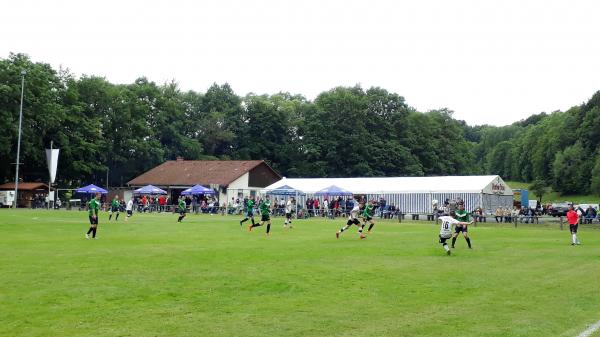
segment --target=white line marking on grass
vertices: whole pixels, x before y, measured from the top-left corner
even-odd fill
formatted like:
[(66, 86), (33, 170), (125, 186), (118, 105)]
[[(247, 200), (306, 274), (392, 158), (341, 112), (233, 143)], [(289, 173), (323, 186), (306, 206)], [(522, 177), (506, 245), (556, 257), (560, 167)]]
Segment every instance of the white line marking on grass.
[(588, 337), (592, 335), (596, 330), (600, 329), (600, 320), (590, 326), (584, 331), (580, 334), (575, 337)]

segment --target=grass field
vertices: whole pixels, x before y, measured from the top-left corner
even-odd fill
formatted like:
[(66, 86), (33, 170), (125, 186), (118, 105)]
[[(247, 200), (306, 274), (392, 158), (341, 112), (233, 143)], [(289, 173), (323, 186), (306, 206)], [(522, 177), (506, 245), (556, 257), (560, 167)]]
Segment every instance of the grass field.
[(600, 320), (600, 230), (589, 227), (580, 228), (581, 246), (569, 246), (569, 233), (556, 227), (497, 227), (493, 224), (471, 228), (474, 250), (468, 250), (463, 238), (459, 239), (453, 256), (446, 256), (437, 242), (438, 227), (429, 222), (379, 222), (367, 240), (358, 240), (354, 229), (336, 240), (334, 234), (344, 220), (298, 220), (293, 230), (282, 230), (282, 218), (275, 218), (270, 239), (265, 237), (263, 227), (250, 232), (240, 229), (238, 217), (206, 216), (189, 216), (180, 224), (172, 214), (136, 214), (129, 223), (107, 223), (106, 212), (101, 215), (97, 240), (85, 240), (87, 212), (0, 210), (0, 336), (518, 336), (576, 336), (590, 324)]

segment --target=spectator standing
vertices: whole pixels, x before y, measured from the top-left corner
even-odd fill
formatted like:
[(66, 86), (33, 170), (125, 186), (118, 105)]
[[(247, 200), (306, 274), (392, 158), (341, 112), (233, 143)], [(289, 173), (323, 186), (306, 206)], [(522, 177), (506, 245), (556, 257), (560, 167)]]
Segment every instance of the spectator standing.
[(382, 196), (379, 201), (379, 207), (380, 207), (379, 211), (380, 215), (380, 218), (383, 218), (385, 209), (386, 209), (387, 203), (386, 201)]
[(585, 214), (585, 211), (580, 207), (582, 206), (578, 206), (576, 211), (579, 217), (579, 224), (582, 224), (583, 222), (583, 218)]
[(585, 223), (592, 224), (593, 220), (596, 216), (596, 210), (590, 205), (589, 205), (586, 211), (585, 216)]

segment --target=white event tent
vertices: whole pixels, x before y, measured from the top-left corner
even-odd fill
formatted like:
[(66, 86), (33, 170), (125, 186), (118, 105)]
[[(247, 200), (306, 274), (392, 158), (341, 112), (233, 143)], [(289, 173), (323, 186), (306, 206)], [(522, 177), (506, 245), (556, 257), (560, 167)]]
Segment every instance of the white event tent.
[(497, 175), (487, 175), (485, 176), (445, 176), (423, 177), (388, 177), (336, 178), (284, 178), (264, 189), (268, 191), (286, 185), (306, 193), (308, 197), (313, 196), (315, 192), (332, 185), (348, 190), (355, 194), (366, 195), (368, 199), (374, 198), (378, 199), (382, 197), (386, 199), (387, 205), (393, 205), (403, 213), (432, 213), (432, 201), (437, 199), (441, 205), (446, 199), (463, 200), (467, 210), (471, 211), (478, 207), (482, 207), (487, 212), (493, 211), (498, 207), (513, 207), (513, 190)]

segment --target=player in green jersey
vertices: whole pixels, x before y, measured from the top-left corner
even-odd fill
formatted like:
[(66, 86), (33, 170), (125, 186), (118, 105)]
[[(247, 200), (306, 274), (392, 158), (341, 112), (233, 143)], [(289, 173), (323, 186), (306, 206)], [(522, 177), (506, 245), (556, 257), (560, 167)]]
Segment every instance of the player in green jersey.
[(252, 195), (250, 195), (247, 201), (245, 206), (246, 208), (246, 217), (242, 220), (240, 222), (240, 226), (242, 226), (243, 222), (248, 221), (246, 220), (251, 219), (252, 225), (253, 226), (255, 225), (254, 216), (254, 199)]
[(369, 235), (370, 234), (373, 227), (375, 223), (374, 223), (373, 219), (375, 207), (374, 202), (375, 201), (371, 200), (365, 206), (363, 213), (363, 223), (360, 230), (361, 234), (367, 222), (370, 223), (368, 230)]
[[(452, 237), (452, 248), (455, 248), (455, 243), (458, 235), (462, 232), (470, 250), (472, 248), (470, 239), (468, 235), (468, 225), (456, 224), (454, 233)], [(455, 212), (455, 219), (459, 221), (459, 222), (468, 223), (470, 222), (469, 217), (469, 213), (465, 209), (464, 203), (459, 203), (458, 208)]]
[(263, 226), (266, 222), (267, 223), (266, 234), (268, 237), (270, 234), (271, 221), (270, 219), (271, 207), (271, 203), (268, 195), (266, 198), (262, 200), (259, 206), (259, 208), (261, 215), (261, 222), (262, 223), (258, 224), (249, 225), (249, 230), (251, 231), (253, 227)]
[(114, 199), (112, 200), (111, 205), (109, 211), (109, 221), (111, 220), (113, 213), (117, 212), (116, 213), (116, 217), (115, 219), (117, 222), (120, 213), (119, 210), (120, 206), (119, 199), (118, 195), (115, 195)]
[(90, 223), (90, 227), (86, 235), (86, 239), (90, 239), (90, 233), (92, 233), (92, 238), (96, 240), (96, 236), (98, 221), (98, 216), (100, 205), (100, 192), (95, 197), (88, 202), (89, 218)]
[(185, 200), (183, 197), (180, 197), (178, 201), (178, 208), (177, 208), (179, 215), (177, 222), (181, 222), (186, 215), (187, 207)]

